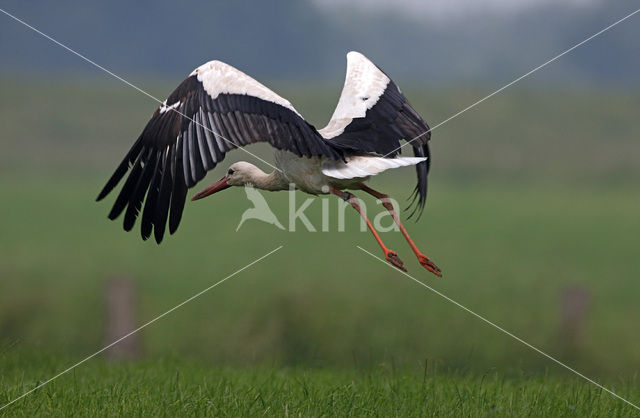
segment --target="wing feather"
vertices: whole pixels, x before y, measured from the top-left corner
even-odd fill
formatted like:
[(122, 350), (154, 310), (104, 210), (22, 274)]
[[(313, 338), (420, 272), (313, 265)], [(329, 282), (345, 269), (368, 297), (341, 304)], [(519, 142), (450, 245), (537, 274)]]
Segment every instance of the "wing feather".
[(123, 227), (126, 231), (130, 231), (134, 224), (142, 205), (146, 193), (148, 189), (155, 171), (158, 158), (157, 153), (150, 149), (150, 154), (145, 163), (141, 174), (133, 192), (130, 197), (125, 214), (123, 225)]
[(185, 182), (185, 178), (182, 174), (180, 176), (182, 160), (178, 158), (175, 158), (173, 164), (175, 164), (174, 186), (173, 191), (171, 196), (169, 228), (171, 234), (175, 233), (180, 223), (184, 206), (186, 199), (188, 188)]
[[(144, 241), (150, 237), (153, 225), (153, 218), (157, 202), (158, 190), (157, 183), (160, 176), (157, 170), (153, 174), (153, 178), (151, 179), (145, 204), (142, 215), (141, 228), (141, 236)], [(132, 223), (130, 229), (133, 227), (133, 222)]]
[(227, 151), (256, 142), (267, 142), (279, 149), (293, 152), (300, 156), (342, 159), (343, 151), (324, 141), (316, 129), (305, 121), (289, 102), (252, 78), (232, 67), (219, 61), (211, 61), (197, 68), (177, 87), (154, 113), (141, 134), (100, 193), (97, 200), (105, 198), (128, 173), (127, 178), (109, 214), (109, 219), (115, 219), (126, 209), (123, 225), (126, 230), (132, 229), (142, 207), (141, 237), (146, 240), (153, 233), (157, 243), (163, 239), (167, 219), (170, 233), (175, 233), (180, 223), (188, 189), (204, 178), (207, 172), (223, 160)]
[(173, 188), (173, 173), (171, 167), (171, 162), (174, 158), (175, 148), (172, 143), (165, 154), (163, 159), (161, 180), (160, 183), (159, 194), (156, 205), (157, 205), (157, 210), (155, 212), (154, 224), (158, 226), (154, 229), (161, 240), (164, 235), (168, 215), (171, 196), (171, 192)]
[[(352, 51), (347, 54), (348, 63), (344, 86), (337, 106), (327, 126), (319, 131), (327, 142), (350, 153), (370, 153), (392, 158), (400, 154), (400, 140), (410, 141), (415, 157), (429, 157), (428, 143), (430, 139), (430, 129), (428, 125), (413, 108), (397, 86), (389, 77), (362, 54)], [(430, 163), (428, 159), (416, 165), (417, 182), (408, 210), (413, 206), (409, 216), (422, 213), (426, 202), (427, 190), (427, 179)]]
[[(142, 170), (143, 152), (140, 152), (132, 167), (131, 172), (119, 194), (108, 216), (112, 220), (116, 219), (126, 207), (129, 201), (130, 196), (140, 175), (140, 171)], [(151, 149), (146, 150), (147, 158), (150, 153)]]

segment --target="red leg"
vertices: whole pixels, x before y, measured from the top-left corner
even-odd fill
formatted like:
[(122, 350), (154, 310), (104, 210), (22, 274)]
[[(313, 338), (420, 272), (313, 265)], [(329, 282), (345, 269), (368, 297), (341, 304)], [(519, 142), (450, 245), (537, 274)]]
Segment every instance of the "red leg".
[(359, 201), (353, 194), (330, 187), (331, 192), (351, 204), (351, 205), (362, 217), (366, 222), (370, 230), (383, 251), (385, 255), (385, 259), (394, 266), (403, 271), (407, 271), (402, 262), (396, 253), (385, 246), (378, 233), (373, 226), (360, 207)]
[(425, 255), (418, 249), (401, 222), (400, 219), (391, 203), (388, 195), (376, 191), (361, 183), (361, 189), (366, 192), (381, 200), (382, 204), (389, 212), (391, 214), (394, 221), (399, 227), (401, 232), (413, 251), (421, 265), (431, 272), (439, 277), (442, 277), (442, 271)]

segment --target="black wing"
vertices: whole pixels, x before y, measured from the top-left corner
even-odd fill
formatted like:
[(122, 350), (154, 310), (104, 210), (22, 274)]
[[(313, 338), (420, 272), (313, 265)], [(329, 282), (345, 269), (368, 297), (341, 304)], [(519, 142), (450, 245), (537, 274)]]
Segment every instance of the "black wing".
[(411, 196), (409, 208), (414, 205), (409, 217), (417, 213), (419, 217), (425, 207), (427, 192), (427, 177), (430, 166), (430, 153), (428, 144), (431, 134), (429, 126), (413, 108), (394, 82), (362, 54), (352, 51), (347, 54), (348, 64), (344, 87), (340, 99), (329, 124), (319, 131), (327, 142), (346, 151), (355, 152), (373, 153), (392, 158), (398, 155), (401, 150), (400, 140), (409, 141), (416, 157), (427, 157), (427, 160), (416, 165), (417, 177), (417, 184)]
[(226, 153), (232, 149), (256, 142), (268, 142), (277, 149), (290, 151), (299, 156), (341, 158), (341, 152), (325, 142), (313, 126), (306, 122), (287, 101), (242, 72), (220, 61), (211, 61), (195, 70), (187, 79), (183, 81), (154, 114), (135, 143), (98, 196), (98, 201), (106, 197), (129, 171), (128, 176), (109, 214), (110, 219), (115, 219), (126, 209), (123, 226), (128, 231), (132, 229), (136, 219), (142, 209), (141, 236), (145, 240), (153, 233), (158, 244), (162, 241), (168, 219), (170, 233), (174, 233), (180, 222), (188, 189), (205, 177), (207, 171), (212, 169), (225, 158)]

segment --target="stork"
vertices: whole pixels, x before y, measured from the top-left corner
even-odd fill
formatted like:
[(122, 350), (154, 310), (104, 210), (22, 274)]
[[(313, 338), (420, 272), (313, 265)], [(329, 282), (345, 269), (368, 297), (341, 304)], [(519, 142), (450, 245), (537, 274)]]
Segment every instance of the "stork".
[[(291, 103), (246, 74), (220, 61), (210, 61), (195, 69), (156, 110), (138, 138), (97, 197), (98, 202), (109, 194), (125, 175), (129, 173), (108, 216), (112, 221), (125, 211), (123, 226), (126, 231), (131, 230), (141, 212), (141, 236), (144, 241), (153, 233), (157, 244), (162, 241), (168, 220), (170, 234), (174, 234), (180, 223), (188, 190), (205, 177), (206, 173), (216, 167), (232, 149), (258, 142), (268, 142), (275, 150), (275, 170), (268, 174), (249, 162), (236, 162), (230, 166), (225, 176), (195, 195), (191, 200), (197, 200), (233, 186), (252, 185), (256, 188), (270, 191), (289, 190), (291, 183), (297, 189), (313, 195), (332, 193), (345, 200), (362, 216), (383, 252), (386, 260), (399, 269), (406, 270), (398, 254), (387, 247), (363, 211), (358, 199), (349, 190), (360, 190), (381, 200), (423, 267), (440, 277), (442, 272), (413, 242), (386, 194), (374, 190), (365, 184), (368, 179), (388, 169), (414, 165), (417, 172), (417, 183), (410, 198), (410, 216), (420, 217), (425, 205), (427, 193), (427, 176), (430, 164), (428, 142), (430, 138), (429, 126), (416, 112), (393, 81), (361, 53), (352, 51), (347, 54), (347, 70), (344, 86), (336, 108), (327, 126), (319, 130), (304, 120)], [(400, 140), (410, 141), (415, 157), (399, 157)]]

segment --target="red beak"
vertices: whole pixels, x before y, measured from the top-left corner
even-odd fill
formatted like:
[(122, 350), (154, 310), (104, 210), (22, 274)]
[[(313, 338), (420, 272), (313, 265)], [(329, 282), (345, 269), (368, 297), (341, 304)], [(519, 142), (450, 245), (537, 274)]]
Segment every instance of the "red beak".
[(208, 196), (213, 194), (217, 192), (231, 187), (227, 182), (227, 177), (225, 176), (200, 192), (195, 195), (191, 198), (191, 202)]

